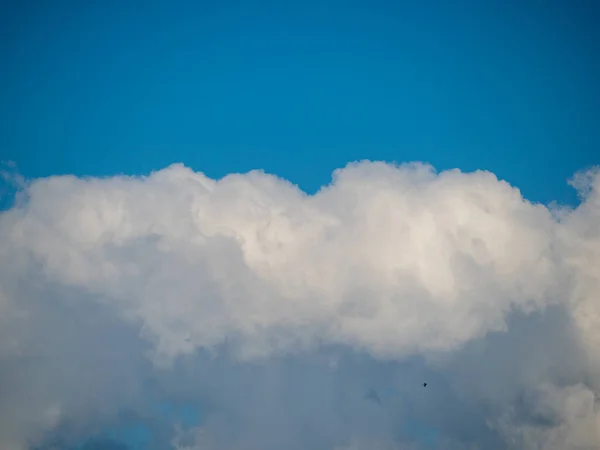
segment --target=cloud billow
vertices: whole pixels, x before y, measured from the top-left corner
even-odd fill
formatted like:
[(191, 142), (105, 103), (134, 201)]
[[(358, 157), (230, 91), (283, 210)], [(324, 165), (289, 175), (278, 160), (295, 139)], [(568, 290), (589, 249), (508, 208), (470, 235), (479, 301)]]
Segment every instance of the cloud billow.
[[(29, 180), (18, 203), (0, 214), (0, 386), (0, 446), (9, 450), (26, 449), (57, 433), (74, 440), (116, 421), (120, 411), (129, 410), (155, 428), (155, 445), (186, 449), (312, 448), (316, 449), (427, 448), (430, 439), (417, 436), (419, 426), (428, 426), (438, 448), (600, 449), (600, 349), (600, 176), (593, 170), (577, 174), (571, 182), (583, 198), (574, 210), (529, 203), (518, 190), (488, 172), (434, 171), (429, 165), (359, 162), (334, 172), (332, 184), (309, 196), (283, 179), (257, 171), (214, 180), (177, 164), (143, 177), (82, 178), (66, 176)], [(193, 399), (207, 411), (195, 426), (160, 423), (148, 400), (148, 390), (171, 401)], [(423, 375), (438, 380), (421, 389)], [(367, 392), (379, 402), (364, 399)]]

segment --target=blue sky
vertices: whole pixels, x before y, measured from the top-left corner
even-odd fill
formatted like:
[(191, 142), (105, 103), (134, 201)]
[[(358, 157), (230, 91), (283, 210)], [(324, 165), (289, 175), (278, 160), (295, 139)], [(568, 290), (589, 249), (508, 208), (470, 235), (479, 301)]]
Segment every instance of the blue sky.
[(457, 167), (463, 170), (488, 169), (519, 187), (527, 197), (537, 201), (573, 201), (575, 197), (564, 181), (575, 171), (599, 161), (600, 135), (600, 70), (597, 2), (535, 1), (297, 1), (144, 2), (144, 8), (133, 2), (24, 1), (3, 3), (0, 87), (0, 158), (14, 160), (24, 175), (34, 177), (63, 173), (98, 175), (147, 173), (178, 161), (213, 177), (258, 168), (285, 177), (311, 193), (329, 181), (332, 170), (358, 159), (431, 162), (438, 170)]
[[(0, 161), (15, 161), (18, 171), (28, 179), (59, 174), (91, 175), (144, 174), (180, 162), (213, 178), (258, 168), (282, 177), (313, 193), (330, 180), (332, 171), (356, 160), (423, 161), (439, 169), (489, 170), (518, 187), (529, 200), (575, 202), (575, 193), (565, 182), (575, 171), (600, 163), (600, 7), (596, 1), (432, 1), (355, 0), (147, 2), (115, 1), (23, 1), (3, 2), (0, 11)], [(136, 449), (145, 447), (150, 431), (141, 421), (132, 428), (106, 429), (107, 435)], [(181, 408), (165, 402), (160, 412), (176, 420), (201, 420), (197, 404)], [(410, 433), (425, 446), (438, 432), (413, 418)]]

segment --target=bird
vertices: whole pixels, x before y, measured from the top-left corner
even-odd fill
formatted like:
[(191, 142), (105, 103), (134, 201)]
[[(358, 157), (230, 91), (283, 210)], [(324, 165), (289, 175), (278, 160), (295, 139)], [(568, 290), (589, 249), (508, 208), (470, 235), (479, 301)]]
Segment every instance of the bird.
[(426, 387), (427, 385), (426, 381), (424, 384), (423, 382), (423, 387)]

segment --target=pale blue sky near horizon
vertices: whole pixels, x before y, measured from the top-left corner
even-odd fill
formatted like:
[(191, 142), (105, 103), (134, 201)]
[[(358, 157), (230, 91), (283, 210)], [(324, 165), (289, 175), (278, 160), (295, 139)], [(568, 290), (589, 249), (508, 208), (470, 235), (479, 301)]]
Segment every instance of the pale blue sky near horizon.
[[(337, 0), (244, 1), (240, 0), (187, 2), (73, 1), (58, 2), (23, 0), (0, 4), (0, 161), (14, 161), (20, 174), (30, 178), (61, 174), (108, 176), (116, 174), (144, 174), (178, 162), (217, 178), (229, 173), (260, 169), (287, 179), (309, 193), (330, 182), (332, 171), (356, 160), (423, 161), (438, 169), (489, 170), (519, 188), (528, 199), (541, 202), (575, 202), (575, 193), (566, 181), (576, 171), (600, 163), (600, 3), (590, 1), (476, 0), (443, 1)], [(134, 448), (150, 439), (142, 424), (108, 434)], [(436, 433), (423, 425), (415, 426), (425, 443)], [(172, 415), (185, 418), (200, 414), (192, 408)]]
[(565, 182), (575, 171), (600, 162), (600, 72), (599, 7), (595, 2), (539, 1), (318, 1), (238, 1), (146, 2), (142, 8), (131, 2), (24, 1), (3, 3), (0, 18), (2, 26), (0, 88), (0, 160), (14, 160), (23, 176), (35, 177), (69, 173), (79, 175), (144, 174), (179, 161), (214, 178), (258, 168), (285, 178), (311, 193), (330, 181), (332, 171), (354, 160), (425, 161), (439, 169), (490, 170), (520, 188), (526, 197), (535, 201), (573, 201), (575, 193)]

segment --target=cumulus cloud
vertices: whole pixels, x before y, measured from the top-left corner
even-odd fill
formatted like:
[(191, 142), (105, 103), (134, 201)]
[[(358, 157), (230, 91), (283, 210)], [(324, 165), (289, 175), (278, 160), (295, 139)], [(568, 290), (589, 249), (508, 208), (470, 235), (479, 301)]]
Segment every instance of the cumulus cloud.
[[(477, 448), (552, 449), (599, 448), (600, 328), (600, 177), (597, 169), (576, 174), (571, 183), (581, 193), (581, 204), (572, 210), (527, 202), (516, 188), (486, 172), (435, 171), (426, 164), (393, 165), (362, 161), (335, 172), (331, 184), (310, 196), (285, 180), (257, 171), (214, 180), (178, 164), (144, 177), (81, 178), (66, 175), (28, 181), (17, 204), (0, 214), (0, 399), (0, 444), (7, 449), (25, 449), (58, 435), (71, 442), (121, 420), (123, 411), (153, 426), (156, 445), (182, 449), (324, 448)], [(192, 425), (161, 423), (151, 404), (153, 398), (202, 404), (203, 418)], [(423, 376), (435, 380), (423, 391)]]

